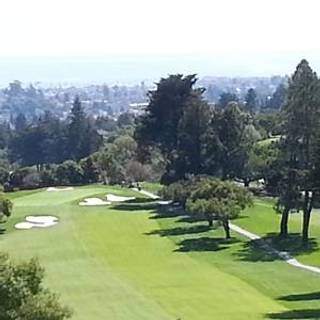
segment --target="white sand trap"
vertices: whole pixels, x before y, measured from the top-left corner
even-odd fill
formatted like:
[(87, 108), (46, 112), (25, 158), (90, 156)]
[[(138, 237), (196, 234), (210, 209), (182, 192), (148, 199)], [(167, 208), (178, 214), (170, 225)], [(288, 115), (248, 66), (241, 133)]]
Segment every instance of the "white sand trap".
[(58, 220), (58, 218), (53, 216), (28, 216), (24, 219), (28, 222), (36, 224), (45, 224), (55, 222), (59, 221)]
[(162, 205), (169, 205), (173, 203), (173, 201), (171, 200), (160, 200), (162, 201), (157, 201), (157, 204)]
[(46, 228), (54, 226), (58, 224), (58, 222), (56, 221), (50, 221), (52, 222), (40, 223), (33, 223), (33, 226), (37, 228)]
[(99, 198), (87, 198), (78, 204), (81, 206), (96, 206), (109, 205), (112, 203), (109, 201), (105, 201)]
[(47, 191), (50, 192), (61, 192), (74, 190), (74, 188), (72, 187), (58, 188), (54, 187), (51, 187), (47, 188)]
[(107, 194), (106, 198), (108, 200), (106, 201), (115, 202), (124, 202), (132, 200), (133, 200), (137, 199), (134, 197), (128, 197), (118, 196), (111, 194)]
[(15, 228), (19, 230), (28, 230), (32, 228), (46, 228), (51, 227), (57, 224), (59, 219), (53, 216), (27, 216), (25, 222), (16, 223)]
[(27, 230), (33, 228), (34, 224), (33, 226), (33, 223), (25, 222), (20, 222), (22, 223), (17, 223), (15, 226), (16, 229), (21, 230)]

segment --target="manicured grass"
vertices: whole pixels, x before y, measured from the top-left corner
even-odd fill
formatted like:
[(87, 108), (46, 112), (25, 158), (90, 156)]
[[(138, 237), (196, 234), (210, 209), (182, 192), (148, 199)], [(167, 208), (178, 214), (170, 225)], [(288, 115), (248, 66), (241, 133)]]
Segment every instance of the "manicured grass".
[(143, 182), (142, 184), (142, 188), (150, 192), (152, 192), (156, 194), (164, 187), (159, 183), (153, 183)]
[(262, 140), (257, 143), (260, 145), (268, 145), (274, 142), (280, 141), (278, 140), (282, 137), (280, 136), (273, 136), (273, 137)]
[(238, 225), (250, 231), (260, 235), (273, 242), (273, 245), (277, 247), (281, 250), (288, 250), (302, 262), (308, 264), (320, 266), (320, 252), (319, 248), (320, 240), (320, 211), (314, 208), (311, 220), (310, 235), (310, 242), (308, 250), (301, 248), (301, 237), (300, 237), (302, 221), (302, 213), (294, 213), (290, 215), (289, 222), (289, 229), (290, 235), (288, 240), (284, 241), (280, 241), (277, 238), (281, 216), (273, 210), (273, 206), (274, 202), (271, 200), (265, 200), (257, 199), (254, 206), (246, 210), (240, 218), (235, 221)]
[[(266, 259), (264, 253), (247, 245), (246, 238), (234, 237), (229, 243), (223, 240), (221, 230), (208, 230), (203, 222), (193, 223), (186, 217), (176, 216), (172, 212), (168, 215), (156, 210), (144, 210), (140, 208), (102, 207), (81, 207), (77, 205), (81, 198), (110, 193), (142, 197), (133, 191), (116, 187), (96, 186), (77, 188), (73, 191), (61, 192), (52, 192), (42, 191), (11, 195), (15, 205), (13, 217), (9, 223), (7, 232), (0, 236), (0, 250), (8, 252), (17, 259), (22, 259), (37, 256), (46, 269), (47, 283), (53, 290), (60, 292), (62, 300), (73, 308), (75, 312), (73, 319), (153, 320), (178, 319), (184, 320), (229, 319), (316, 319), (320, 317), (320, 303), (317, 297), (320, 286), (320, 276), (296, 269), (278, 260)], [(13, 224), (29, 214), (44, 214), (57, 215), (60, 219), (59, 225), (50, 229), (19, 231), (13, 229)], [(246, 214), (252, 218), (239, 219), (237, 223), (249, 226), (253, 219), (257, 219), (257, 224), (264, 220), (259, 212), (255, 217), (253, 213), (263, 205), (251, 209)]]

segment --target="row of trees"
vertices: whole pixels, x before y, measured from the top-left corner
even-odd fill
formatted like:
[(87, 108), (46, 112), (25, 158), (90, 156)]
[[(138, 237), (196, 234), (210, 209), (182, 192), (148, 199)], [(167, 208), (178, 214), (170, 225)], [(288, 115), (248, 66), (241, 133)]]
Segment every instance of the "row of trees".
[(9, 150), (11, 160), (18, 163), (23, 166), (35, 165), (39, 168), (45, 164), (56, 163), (60, 163), (66, 160), (79, 160), (97, 151), (102, 142), (102, 138), (98, 133), (91, 120), (86, 116), (78, 98), (76, 98), (73, 105), (70, 115), (67, 121), (61, 121), (48, 112), (35, 123), (31, 125), (27, 125), (26, 121), (22, 116), (16, 120), (20, 124), (16, 126), (17, 130), (13, 133), (13, 137), (9, 143)]

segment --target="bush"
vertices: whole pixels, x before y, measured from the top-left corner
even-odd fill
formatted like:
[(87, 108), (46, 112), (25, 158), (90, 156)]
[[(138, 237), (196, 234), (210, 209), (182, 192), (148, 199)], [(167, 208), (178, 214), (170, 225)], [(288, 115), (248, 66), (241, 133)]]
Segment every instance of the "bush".
[(70, 185), (68, 184), (74, 185), (81, 184), (83, 181), (83, 170), (75, 161), (69, 160), (57, 166), (56, 173), (57, 182), (61, 185)]
[(38, 172), (34, 172), (29, 174), (28, 174), (24, 177), (22, 181), (22, 186), (20, 187), (28, 189), (39, 188), (41, 185), (41, 180), (40, 175)]
[(71, 313), (68, 308), (61, 306), (56, 296), (42, 286), (44, 271), (39, 265), (37, 261), (33, 259), (28, 262), (17, 264), (10, 260), (8, 255), (0, 254), (0, 301), (1, 319), (10, 320), (24, 319), (25, 320), (63, 320), (71, 317)]
[(46, 187), (55, 185), (56, 181), (56, 168), (54, 167), (50, 167), (52, 168), (47, 168), (44, 170), (40, 172), (41, 185)]
[(90, 157), (81, 160), (80, 163), (81, 168), (83, 172), (83, 182), (86, 183), (94, 183), (99, 181), (99, 172), (97, 167), (93, 161), (94, 160)]
[(151, 169), (149, 165), (144, 165), (137, 161), (130, 161), (126, 164), (125, 168), (125, 172), (126, 180), (132, 181), (133, 182), (146, 181), (150, 179), (151, 175)]
[(38, 172), (37, 171), (35, 168), (29, 167), (23, 167), (25, 168), (20, 168), (16, 170), (10, 175), (9, 182), (13, 188), (23, 188), (24, 182), (24, 180), (27, 176)]
[(6, 168), (2, 167), (0, 167), (0, 184), (2, 184), (2, 185), (8, 181), (9, 177), (9, 172)]
[(4, 216), (6, 219), (9, 218), (11, 216), (12, 210), (13, 205), (10, 199), (6, 198), (4, 194), (2, 193), (0, 193), (0, 221), (3, 220)]

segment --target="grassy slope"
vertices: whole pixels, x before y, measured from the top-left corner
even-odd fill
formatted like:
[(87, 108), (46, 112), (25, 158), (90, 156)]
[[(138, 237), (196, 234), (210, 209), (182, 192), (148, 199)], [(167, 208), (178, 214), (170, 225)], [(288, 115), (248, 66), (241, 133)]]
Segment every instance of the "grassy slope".
[[(302, 220), (302, 215), (299, 213), (290, 214), (289, 225), (289, 231), (292, 235), (290, 241), (281, 248), (286, 249), (284, 248), (289, 245), (293, 254), (301, 261), (308, 264), (320, 266), (320, 250), (317, 250), (320, 242), (320, 214), (319, 210), (314, 210), (311, 221), (310, 233), (311, 241), (310, 249), (306, 251), (300, 249), (300, 236)], [(273, 237), (276, 235), (279, 230), (280, 219), (280, 215), (276, 214), (272, 208), (273, 204), (272, 201), (268, 201), (256, 200), (255, 206), (246, 210), (241, 218), (236, 221), (237, 224), (249, 230), (262, 236)]]
[[(92, 207), (88, 208), (79, 207), (76, 200), (92, 195), (103, 194), (110, 192), (131, 195), (131, 191), (94, 186), (81, 188), (64, 193), (50, 193), (45, 191), (15, 196), (15, 217), (10, 223), (8, 233), (0, 237), (0, 248), (9, 252), (20, 259), (36, 255), (46, 268), (48, 285), (62, 294), (63, 301), (74, 307), (76, 313), (73, 319), (175, 319), (180, 318), (184, 320), (207, 319), (262, 319), (266, 313), (273, 313), (276, 318), (300, 319), (304, 308), (310, 313), (309, 319), (320, 317), (320, 303), (316, 300), (308, 299), (292, 302), (278, 300), (279, 297), (303, 293), (312, 293), (317, 291), (320, 285), (320, 277), (293, 268), (279, 261), (262, 262), (246, 245), (243, 238), (232, 244), (226, 244), (219, 240), (222, 234), (218, 231), (205, 232), (205, 228), (192, 226), (187, 222), (180, 222), (181, 218), (156, 218), (148, 211), (123, 211)], [(56, 227), (46, 230), (13, 231), (12, 224), (27, 214), (52, 214), (61, 217), (61, 223)], [(294, 317), (289, 309), (299, 309)]]

